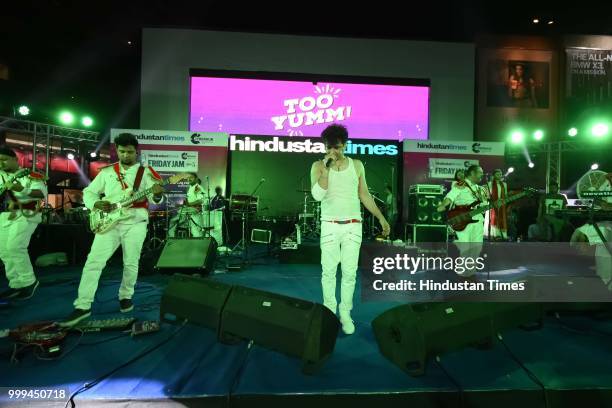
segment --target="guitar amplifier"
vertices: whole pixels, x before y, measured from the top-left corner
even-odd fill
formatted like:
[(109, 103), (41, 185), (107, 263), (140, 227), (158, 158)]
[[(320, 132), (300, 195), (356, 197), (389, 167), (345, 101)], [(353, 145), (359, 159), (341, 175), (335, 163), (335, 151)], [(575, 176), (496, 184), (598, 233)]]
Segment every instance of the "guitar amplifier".
[(444, 223), (443, 214), (437, 211), (437, 207), (444, 199), (444, 192), (442, 186), (434, 185), (412, 185), (408, 197), (408, 218), (407, 220), (409, 224), (439, 225)]

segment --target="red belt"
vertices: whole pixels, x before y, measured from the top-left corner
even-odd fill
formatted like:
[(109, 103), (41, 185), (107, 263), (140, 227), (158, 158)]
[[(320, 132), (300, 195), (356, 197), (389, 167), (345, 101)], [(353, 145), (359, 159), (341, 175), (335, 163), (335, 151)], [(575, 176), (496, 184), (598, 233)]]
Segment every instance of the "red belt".
[(351, 220), (337, 221), (329, 221), (325, 220), (324, 222), (329, 222), (339, 224), (345, 224), (356, 223), (360, 223), (363, 221), (356, 219), (349, 219)]

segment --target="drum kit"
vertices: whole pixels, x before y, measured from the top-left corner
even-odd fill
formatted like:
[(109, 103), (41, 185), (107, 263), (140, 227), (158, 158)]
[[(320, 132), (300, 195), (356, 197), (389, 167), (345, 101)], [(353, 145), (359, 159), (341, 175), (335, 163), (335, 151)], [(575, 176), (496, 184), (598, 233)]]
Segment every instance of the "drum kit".
[[(302, 239), (316, 239), (320, 237), (321, 229), (321, 210), (320, 203), (312, 198), (310, 190), (296, 190), (304, 195), (303, 201), (300, 203), (301, 211), (298, 215), (298, 223)], [(363, 222), (363, 232), (365, 236), (374, 238), (380, 233), (380, 226), (373, 215), (361, 205), (361, 215)], [(383, 200), (379, 198), (379, 194), (372, 190), (370, 190), (373, 198), (379, 208), (384, 212), (385, 210), (385, 204)]]
[(298, 214), (298, 224), (300, 228), (300, 233), (302, 238), (310, 238), (315, 239), (320, 237), (321, 226), (320, 213), (320, 203), (312, 198), (310, 190), (298, 190), (296, 191), (304, 194), (301, 210), (302, 212)]

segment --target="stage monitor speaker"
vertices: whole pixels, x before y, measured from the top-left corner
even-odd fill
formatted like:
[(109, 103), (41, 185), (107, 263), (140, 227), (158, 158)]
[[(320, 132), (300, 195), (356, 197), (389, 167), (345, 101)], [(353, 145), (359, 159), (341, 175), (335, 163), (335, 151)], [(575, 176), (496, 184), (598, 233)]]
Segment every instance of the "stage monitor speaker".
[(259, 290), (239, 286), (235, 286), (222, 313), (220, 333), (220, 340), (227, 343), (237, 338), (253, 340), (255, 344), (281, 352), (302, 359), (302, 373), (311, 374), (317, 371), (331, 354), (334, 349), (339, 327), (339, 322), (336, 316), (327, 308), (320, 304)]
[(428, 194), (422, 193), (408, 193), (408, 224), (440, 225), (444, 223), (443, 214), (437, 211), (437, 207), (444, 197), (444, 196), (441, 192)]
[(166, 243), (157, 262), (155, 268), (163, 273), (203, 274), (209, 274), (213, 271), (217, 245), (213, 238), (188, 238), (186, 239), (169, 239)]
[(501, 330), (528, 324), (535, 324), (540, 327), (544, 314), (542, 305), (537, 303), (469, 303), (428, 303), (403, 305), (389, 310), (378, 316), (372, 323), (375, 336), (382, 354), (407, 373), (416, 376), (424, 374), (427, 359), (431, 357), (472, 345), (487, 344), (492, 343), (496, 334)]
[(196, 277), (179, 274), (175, 274), (171, 278), (161, 298), (160, 311), (160, 320), (165, 322), (176, 323), (186, 320), (191, 323), (213, 329), (217, 335), (220, 324), (221, 312), (234, 286), (206, 278)]

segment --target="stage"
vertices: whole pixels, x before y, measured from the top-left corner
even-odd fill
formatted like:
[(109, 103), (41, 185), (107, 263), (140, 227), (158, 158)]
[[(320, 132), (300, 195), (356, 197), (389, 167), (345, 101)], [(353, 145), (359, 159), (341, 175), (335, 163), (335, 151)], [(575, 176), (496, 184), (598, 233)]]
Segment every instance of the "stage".
[[(429, 361), (425, 376), (411, 377), (380, 355), (370, 324), (377, 315), (400, 303), (362, 302), (356, 293), (354, 315), (357, 330), (351, 337), (340, 333), (332, 356), (315, 376), (302, 375), (300, 360), (245, 342), (235, 345), (219, 344), (211, 330), (190, 325), (178, 326), (163, 323), (160, 332), (134, 337), (115, 332), (70, 334), (64, 345), (65, 354), (57, 361), (38, 360), (29, 350), (16, 365), (9, 362), (14, 347), (6, 338), (0, 340), (1, 362), (0, 387), (63, 388), (73, 393), (84, 385), (114, 372), (74, 398), (76, 406), (217, 406), (222, 407), (273, 406), (369, 406), (468, 407), (612, 407), (612, 322), (576, 316), (548, 317), (542, 329), (533, 331), (509, 330), (488, 350), (470, 348), (443, 355), (439, 362)], [(0, 310), (1, 327), (9, 328), (35, 321), (60, 319), (71, 311), (78, 284), (79, 266), (38, 270), (41, 285), (33, 299)], [(282, 265), (260, 258), (239, 272), (213, 274), (212, 279), (320, 302), (320, 271), (317, 265)], [(160, 296), (169, 277), (150, 275), (140, 277), (136, 290), (134, 316), (141, 320), (158, 320)], [(119, 316), (116, 295), (120, 277), (120, 266), (112, 265), (103, 273), (93, 310), (92, 320)], [(153, 351), (117, 370), (112, 371), (148, 350)], [(65, 406), (65, 399), (52, 404), (35, 406)], [(32, 406), (23, 402), (5, 406)]]

